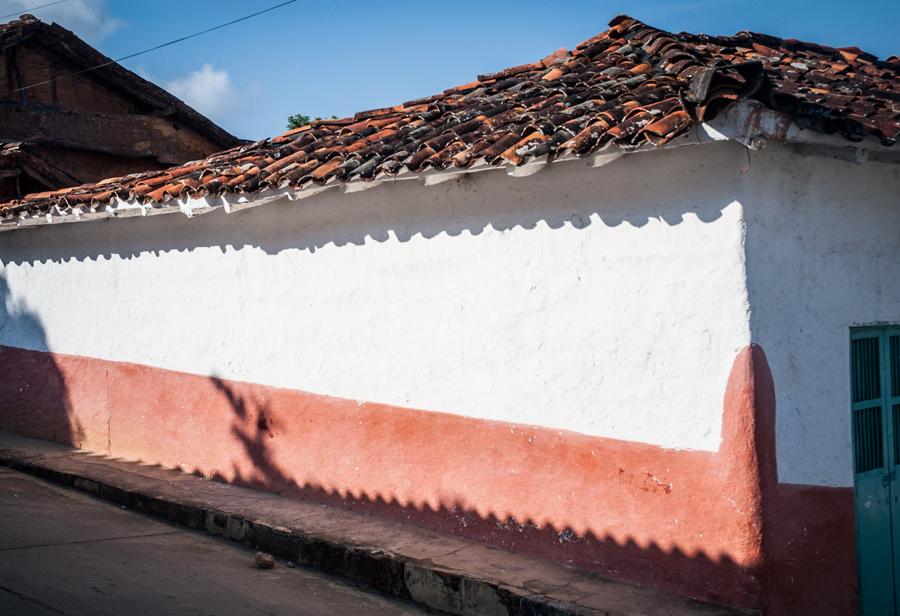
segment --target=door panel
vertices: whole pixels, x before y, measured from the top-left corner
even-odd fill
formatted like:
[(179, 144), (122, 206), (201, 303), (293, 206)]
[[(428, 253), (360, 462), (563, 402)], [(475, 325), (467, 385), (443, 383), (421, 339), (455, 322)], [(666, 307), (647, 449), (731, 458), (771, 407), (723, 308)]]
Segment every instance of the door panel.
[(853, 331), (851, 335), (851, 349), (852, 417), (857, 537), (857, 554), (860, 600), (860, 613), (864, 616), (888, 616), (900, 614), (896, 589), (900, 587), (897, 580), (900, 570), (895, 561), (896, 546), (900, 546), (900, 501), (900, 488), (897, 484), (895, 467), (900, 457), (900, 429), (900, 398), (893, 404), (895, 384), (900, 391), (900, 361), (892, 361), (900, 350), (900, 334), (892, 336), (882, 328)]
[(890, 455), (889, 464), (891, 484), (890, 490), (891, 506), (893, 558), (893, 568), (894, 578), (893, 583), (895, 603), (894, 614), (900, 614), (900, 328), (885, 329), (885, 342), (886, 367), (884, 371), (886, 378), (885, 396), (886, 400), (886, 410), (890, 418)]
[(889, 359), (891, 379), (891, 397), (900, 397), (900, 333), (895, 333), (891, 332), (889, 336)]
[(884, 483), (883, 472), (856, 480), (858, 564), (858, 570), (860, 601), (860, 613), (864, 616), (889, 616), (895, 613), (893, 586), (893, 559), (890, 496), (890, 489)]

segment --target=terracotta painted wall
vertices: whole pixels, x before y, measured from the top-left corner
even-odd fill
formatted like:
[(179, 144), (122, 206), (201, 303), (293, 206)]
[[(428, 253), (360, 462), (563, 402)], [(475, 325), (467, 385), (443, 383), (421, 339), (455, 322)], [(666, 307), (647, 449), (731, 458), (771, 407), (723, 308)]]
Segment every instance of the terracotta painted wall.
[(755, 411), (760, 388), (770, 387), (762, 349), (744, 349), (734, 360), (725, 395), (723, 445), (718, 452), (686, 451), (508, 423), (367, 403), (104, 360), (0, 347), (0, 362), (12, 368), (0, 384), (0, 428), (126, 458), (173, 467), (247, 485), (396, 517), (445, 531), (593, 569), (615, 577), (649, 583), (683, 594), (741, 605), (757, 605), (764, 582), (760, 575), (762, 522), (757, 466)]

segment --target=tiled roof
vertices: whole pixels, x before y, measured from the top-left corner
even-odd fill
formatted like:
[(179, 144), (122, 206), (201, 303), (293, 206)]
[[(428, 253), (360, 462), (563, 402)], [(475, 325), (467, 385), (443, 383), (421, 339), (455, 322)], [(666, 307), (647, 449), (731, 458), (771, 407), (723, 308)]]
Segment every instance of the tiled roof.
[(667, 33), (623, 15), (611, 21), (609, 29), (578, 45), (573, 51), (559, 50), (539, 61), (488, 74), (433, 96), (357, 114), (351, 118), (319, 121), (305, 127), (163, 171), (137, 174), (64, 190), (27, 196), (22, 202), (0, 205), (0, 221), (13, 222), (22, 216), (100, 209), (116, 198), (153, 205), (175, 198), (255, 192), (268, 188), (298, 187), (335, 181), (371, 180), (407, 171), (504, 163), (519, 165), (541, 156), (586, 155), (610, 143), (624, 148), (665, 144), (736, 100), (753, 98), (769, 108), (787, 113), (799, 126), (825, 133), (839, 133), (853, 142), (870, 135), (889, 146), (900, 134), (900, 58), (883, 61), (856, 48), (835, 48), (746, 32), (727, 37)]

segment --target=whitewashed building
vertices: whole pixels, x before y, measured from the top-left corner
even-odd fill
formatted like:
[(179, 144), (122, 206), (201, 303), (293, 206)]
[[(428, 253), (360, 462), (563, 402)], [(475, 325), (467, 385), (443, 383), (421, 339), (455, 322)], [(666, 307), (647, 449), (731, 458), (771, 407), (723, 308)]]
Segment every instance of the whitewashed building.
[(862, 53), (744, 33), (729, 38), (668, 34), (625, 16), (579, 47), (402, 105), (326, 121), (183, 166), (30, 197), (0, 206), (2, 278), (0, 428), (313, 499), (338, 502), (696, 597), (781, 614), (891, 613), (900, 566), (878, 552), (900, 532), (889, 527), (900, 422), (900, 202), (898, 64)]

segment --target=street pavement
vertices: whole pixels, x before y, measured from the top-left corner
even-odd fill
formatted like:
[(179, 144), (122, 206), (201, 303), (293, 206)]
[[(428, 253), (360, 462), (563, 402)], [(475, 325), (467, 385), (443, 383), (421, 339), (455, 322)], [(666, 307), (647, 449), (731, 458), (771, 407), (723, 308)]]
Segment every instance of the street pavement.
[(231, 542), (176, 527), (11, 470), (0, 468), (0, 605), (0, 614), (5, 616), (94, 615), (127, 616), (156, 615), (270, 615), (291, 614), (314, 615), (363, 614), (400, 616), (425, 613), (414, 606), (360, 589), (342, 581), (305, 568), (290, 568), (281, 560), (269, 571), (254, 567), (254, 552)]

